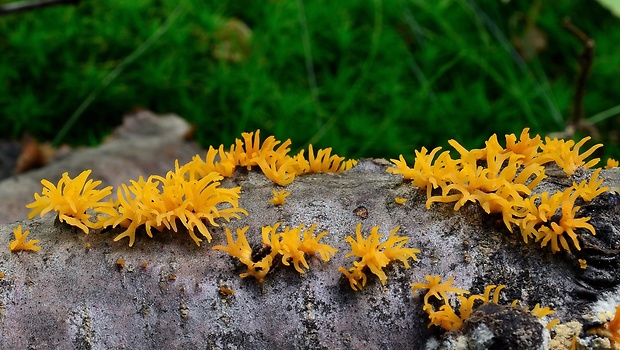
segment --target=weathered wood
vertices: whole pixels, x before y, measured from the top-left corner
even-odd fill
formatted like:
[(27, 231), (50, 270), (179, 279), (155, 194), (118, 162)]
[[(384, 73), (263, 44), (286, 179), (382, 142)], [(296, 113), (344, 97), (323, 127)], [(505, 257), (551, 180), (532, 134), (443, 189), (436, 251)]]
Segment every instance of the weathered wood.
[[(441, 330), (428, 328), (420, 293), (412, 294), (410, 283), (424, 281), (424, 275), (455, 276), (455, 285), (481, 294), (487, 284), (506, 284), (499, 304), (508, 305), (515, 298), (531, 308), (537, 303), (553, 307), (563, 323), (572, 320), (584, 321), (604, 299), (620, 299), (617, 246), (620, 239), (617, 195), (605, 194), (581, 208), (597, 229), (597, 235), (581, 234), (582, 252), (550, 254), (548, 250), (523, 242), (518, 232), (510, 233), (501, 225), (501, 217), (486, 215), (477, 205), (469, 203), (455, 213), (451, 204), (425, 208), (425, 195), (397, 176), (385, 172), (385, 160), (362, 160), (353, 170), (340, 174), (303, 175), (286, 188), (292, 193), (281, 208), (268, 203), (276, 186), (259, 172), (238, 170), (234, 178), (225, 180), (223, 186), (242, 186), (240, 204), (250, 215), (223, 225), (232, 229), (249, 225), (248, 239), (252, 245), (260, 246), (260, 227), (278, 222), (291, 226), (318, 223), (317, 232), (329, 231), (324, 241), (340, 249), (329, 263), (310, 258), (311, 269), (301, 276), (293, 267), (276, 266), (260, 287), (253, 279), (240, 279), (243, 266), (223, 252), (210, 249), (214, 244), (226, 244), (223, 228), (212, 228), (213, 242), (196, 246), (186, 233), (163, 232), (152, 239), (141, 233), (132, 249), (125, 240), (112, 242), (119, 229), (86, 235), (49, 217), (20, 223), (31, 232), (31, 238), (41, 240), (42, 251), (14, 253), (0, 248), (0, 271), (6, 275), (0, 282), (0, 344), (7, 349), (75, 348), (80, 349), (151, 349), (155, 348), (212, 349), (360, 349), (420, 349), (432, 344), (445, 349), (457, 348), (458, 341), (475, 346), (477, 332), (453, 332), (440, 339)], [(364, 290), (353, 292), (337, 268), (352, 265), (353, 258), (344, 258), (350, 247), (344, 240), (361, 221), (365, 234), (377, 224), (384, 235), (399, 225), (399, 234), (411, 237), (407, 245), (422, 250), (409, 270), (397, 261), (386, 269), (388, 280), (384, 286), (372, 273)], [(546, 348), (548, 332), (541, 326), (519, 333), (528, 348)], [(7, 247), (16, 223), (0, 226), (0, 246)], [(539, 188), (556, 191), (567, 185), (566, 180), (549, 178)], [(620, 175), (617, 169), (603, 172), (602, 177), (617, 184)], [(582, 271), (576, 258), (586, 257), (589, 267)], [(404, 205), (395, 204), (394, 197), (409, 198)], [(219, 293), (221, 285), (232, 290), (234, 294)], [(359, 215), (364, 207), (369, 216)], [(117, 264), (118, 259), (124, 260), (124, 267)]]

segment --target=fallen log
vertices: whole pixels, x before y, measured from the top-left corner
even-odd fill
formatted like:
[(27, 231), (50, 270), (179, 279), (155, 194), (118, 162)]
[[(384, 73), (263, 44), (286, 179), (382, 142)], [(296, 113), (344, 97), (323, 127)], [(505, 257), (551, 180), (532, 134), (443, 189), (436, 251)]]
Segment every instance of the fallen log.
[[(140, 231), (133, 247), (127, 246), (127, 240), (112, 241), (122, 228), (86, 234), (49, 216), (0, 226), (0, 244), (7, 248), (18, 223), (31, 232), (29, 239), (40, 239), (40, 252), (0, 250), (0, 340), (4, 349), (121, 349), (181, 348), (186, 349), (313, 349), (364, 348), (368, 349), (427, 348), (518, 348), (537, 349), (570, 347), (570, 341), (583, 348), (603, 348), (612, 346), (605, 336), (586, 334), (587, 329), (601, 327), (600, 312), (612, 313), (619, 302), (620, 197), (608, 191), (582, 207), (580, 216), (589, 216), (597, 235), (578, 234), (582, 249), (553, 254), (536, 242), (524, 243), (518, 231), (511, 234), (501, 222), (501, 215), (488, 215), (476, 203), (468, 203), (456, 212), (451, 204), (435, 204), (427, 211), (425, 194), (398, 175), (387, 173), (388, 161), (367, 159), (342, 174), (312, 174), (300, 176), (285, 188), (291, 193), (282, 206), (271, 205), (272, 189), (280, 189), (257, 170), (238, 169), (232, 178), (223, 180), (222, 187), (242, 187), (239, 205), (250, 215), (209, 228), (214, 240), (197, 245), (182, 229), (177, 233), (164, 230), (150, 238)], [(339, 250), (329, 262), (309, 257), (309, 269), (302, 275), (292, 266), (274, 265), (262, 285), (252, 278), (240, 278), (246, 267), (213, 246), (227, 244), (224, 228), (234, 229), (249, 226), (248, 243), (257, 250), (261, 245), (261, 228), (278, 222), (285, 226), (317, 224), (316, 232), (329, 232), (322, 240)], [(498, 300), (499, 306), (478, 307), (461, 329), (447, 332), (436, 326), (429, 327), (428, 315), (423, 310), (423, 292), (412, 293), (411, 283), (425, 281), (425, 275), (454, 276), (454, 286), (482, 294), (486, 285), (506, 285)], [(363, 290), (354, 291), (337, 267), (350, 267), (355, 259), (344, 255), (352, 249), (344, 237), (353, 236), (359, 222), (365, 235), (376, 225), (384, 236), (398, 226), (398, 235), (410, 237), (406, 245), (421, 250), (408, 269), (398, 260), (384, 269), (387, 276), (385, 285), (371, 272)], [(549, 332), (539, 320), (521, 308), (509, 306), (514, 299), (530, 309), (537, 303), (553, 308), (562, 324)], [(566, 177), (548, 177), (536, 189), (555, 192), (572, 184)], [(620, 172), (617, 168), (600, 172), (606, 186), (620, 184)], [(576, 332), (565, 334), (570, 321), (577, 322)], [(587, 178), (591, 171), (582, 171), (573, 178)], [(408, 199), (404, 204), (396, 204), (396, 197)], [(588, 261), (584, 270), (578, 259)]]

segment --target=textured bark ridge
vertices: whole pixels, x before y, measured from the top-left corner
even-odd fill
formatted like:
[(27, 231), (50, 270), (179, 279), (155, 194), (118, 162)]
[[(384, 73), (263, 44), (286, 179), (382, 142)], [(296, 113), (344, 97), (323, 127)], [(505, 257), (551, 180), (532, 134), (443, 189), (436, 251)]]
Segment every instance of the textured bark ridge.
[[(587, 327), (596, 326), (595, 317), (602, 311), (613, 312), (620, 299), (617, 289), (620, 234), (619, 197), (607, 192), (581, 208), (581, 216), (589, 216), (598, 234), (580, 233), (582, 251), (552, 253), (534, 243), (524, 244), (518, 232), (511, 233), (503, 227), (500, 217), (485, 214), (477, 205), (469, 203), (455, 213), (451, 204), (434, 204), (430, 211), (425, 208), (426, 195), (397, 176), (386, 172), (386, 160), (363, 160), (350, 171), (339, 174), (302, 175), (286, 188), (291, 194), (279, 208), (268, 202), (276, 186), (259, 172), (240, 170), (222, 186), (242, 186), (240, 204), (250, 215), (221, 225), (232, 228), (250, 226), (247, 236), (251, 245), (259, 248), (261, 227), (279, 222), (283, 225), (318, 224), (316, 232), (329, 231), (322, 241), (340, 249), (332, 260), (309, 259), (310, 269), (305, 275), (281, 264), (268, 274), (263, 285), (238, 276), (245, 268), (225, 253), (210, 249), (215, 244), (227, 245), (223, 227), (210, 228), (214, 241), (197, 246), (185, 232), (161, 232), (152, 239), (141, 233), (131, 249), (126, 240), (112, 242), (119, 229), (86, 235), (51, 218), (20, 222), (43, 247), (42, 251), (13, 253), (6, 248), (0, 250), (0, 270), (6, 276), (0, 280), (0, 344), (7, 349), (75, 348), (80, 349), (150, 349), (157, 348), (208, 349), (349, 349), (497, 348), (546, 349), (550, 343), (548, 331), (531, 314), (507, 306), (515, 299), (531, 308), (537, 303), (552, 307), (563, 323), (575, 320)], [(337, 268), (351, 265), (354, 258), (344, 258), (350, 248), (345, 239), (361, 221), (364, 234), (376, 225), (385, 234), (400, 225), (399, 234), (411, 237), (407, 245), (422, 250), (409, 270), (398, 261), (386, 269), (388, 280), (384, 286), (372, 273), (363, 291), (354, 292)], [(422, 309), (422, 294), (411, 292), (410, 283), (424, 281), (425, 275), (455, 276), (454, 285), (480, 294), (488, 284), (506, 284), (498, 305), (476, 309), (460, 330), (446, 333), (434, 327), (428, 328), (428, 317)], [(550, 191), (564, 189), (572, 180), (550, 177), (538, 188)], [(579, 342), (589, 348), (609, 346), (608, 340), (581, 333)], [(0, 246), (7, 247), (16, 223), (0, 226)], [(620, 172), (616, 169), (601, 172), (607, 186), (619, 184)], [(396, 196), (409, 199), (403, 206), (395, 203)], [(587, 259), (587, 269), (581, 269), (577, 259)], [(590, 172), (583, 171), (574, 180), (590, 177)]]

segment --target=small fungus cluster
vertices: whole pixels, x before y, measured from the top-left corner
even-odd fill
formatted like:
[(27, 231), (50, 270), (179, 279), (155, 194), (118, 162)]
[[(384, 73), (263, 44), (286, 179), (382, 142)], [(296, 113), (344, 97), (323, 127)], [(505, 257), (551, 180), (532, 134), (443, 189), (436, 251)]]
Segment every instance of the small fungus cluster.
[[(57, 212), (59, 220), (81, 229), (86, 233), (91, 229), (97, 229), (103, 227), (102, 223), (101, 214), (114, 215), (113, 203), (103, 200), (111, 194), (112, 190), (111, 185), (102, 189), (96, 189), (102, 183), (88, 178), (92, 170), (86, 170), (73, 179), (70, 178), (67, 172), (63, 173), (57, 185), (52, 184), (49, 180), (43, 179), (41, 181), (43, 188), (41, 195), (37, 193), (34, 194), (35, 201), (25, 206), (32, 209), (28, 218), (32, 218), (39, 212), (41, 216), (53, 210)], [(90, 220), (91, 215), (90, 209), (98, 215), (96, 223)]]
[(305, 150), (301, 150), (297, 155), (290, 155), (290, 138), (283, 142), (276, 140), (274, 136), (267, 137), (261, 144), (260, 137), (260, 129), (255, 132), (242, 133), (242, 139), (236, 139), (227, 152), (222, 144), (218, 149), (210, 147), (204, 160), (199, 156), (194, 156), (191, 162), (195, 164), (202, 174), (207, 174), (211, 172), (217, 172), (226, 177), (231, 177), (237, 166), (246, 167), (248, 171), (254, 167), (259, 167), (265, 176), (278, 185), (285, 186), (291, 183), (297, 176), (310, 173), (330, 173), (348, 170), (356, 164), (357, 160), (347, 160), (343, 157), (331, 154), (332, 148), (320, 149), (314, 154), (313, 146), (309, 144), (307, 160), (304, 154)]
[(607, 337), (613, 342), (620, 345), (620, 304), (615, 309), (615, 314), (612, 320), (605, 323), (605, 328), (608, 334), (603, 334)]
[(518, 141), (514, 134), (506, 135), (506, 148), (500, 145), (495, 134), (486, 141), (486, 148), (467, 150), (454, 140), (448, 141), (460, 155), (460, 159), (453, 159), (448, 150), (438, 154), (441, 148), (437, 147), (430, 152), (425, 147), (416, 153), (413, 169), (408, 166), (402, 155), (391, 161), (397, 166), (386, 169), (390, 173), (401, 174), (415, 186), (426, 190), (427, 196), (426, 206), (428, 210), (434, 202), (454, 203), (454, 210), (458, 210), (467, 202), (479, 203), (485, 212), (501, 214), (506, 228), (512, 232), (515, 226), (519, 228), (525, 242), (532, 237), (543, 247), (550, 243), (552, 253), (560, 251), (560, 247), (570, 251), (566, 235), (570, 238), (576, 248), (580, 249), (575, 232), (577, 228), (583, 228), (595, 234), (594, 228), (588, 223), (589, 217), (579, 218), (574, 217), (581, 207), (575, 205), (578, 199), (587, 202), (610, 188), (601, 187), (602, 181), (597, 179), (601, 169), (596, 170), (589, 181), (583, 181), (563, 191), (551, 195), (547, 192), (532, 195), (533, 189), (546, 177), (544, 164), (555, 162), (570, 177), (579, 167), (590, 168), (598, 163), (598, 158), (585, 162), (586, 158), (603, 145), (599, 144), (580, 154), (579, 149), (590, 137), (585, 138), (578, 142), (546, 138), (543, 142), (540, 136), (530, 137), (528, 129), (524, 129)]
[(283, 232), (276, 233), (280, 225), (279, 221), (272, 226), (266, 226), (262, 228), (262, 248), (255, 252), (250, 246), (245, 234), (249, 226), (237, 230), (237, 241), (233, 239), (230, 229), (226, 228), (227, 246), (217, 245), (211, 249), (224, 251), (236, 258), (247, 267), (247, 271), (239, 276), (243, 278), (252, 276), (261, 284), (278, 257), (284, 265), (288, 266), (292, 263), (295, 269), (301, 274), (306, 273), (302, 267), (309, 268), (305, 255), (314, 256), (318, 254), (323, 261), (330, 261), (330, 255), (334, 255), (337, 249), (327, 244), (319, 243), (320, 239), (328, 233), (322, 232), (315, 236), (316, 223), (306, 230), (303, 224), (297, 227), (285, 227)]
[(272, 192), (274, 196), (269, 202), (277, 206), (283, 205), (285, 201), (286, 197), (290, 196), (290, 192), (283, 190), (280, 191), (272, 190)]
[(11, 240), (9, 244), (9, 251), (16, 252), (20, 251), (25, 250), (37, 251), (41, 249), (41, 247), (36, 245), (41, 241), (39, 240), (30, 240), (26, 241), (27, 238), (30, 232), (29, 230), (25, 230), (22, 234), (22, 226), (18, 224), (18, 227), (13, 229), (14, 237), (15, 235), (15, 240)]
[[(448, 331), (460, 329), (463, 323), (471, 314), (477, 301), (482, 304), (486, 304), (490, 302), (498, 304), (501, 291), (506, 285), (487, 285), (483, 294), (473, 294), (468, 297), (464, 296), (471, 293), (469, 291), (459, 288), (453, 286), (454, 277), (450, 277), (447, 281), (441, 282), (442, 277), (426, 275), (427, 283), (422, 282), (412, 283), (412, 291), (428, 289), (423, 298), (423, 310), (428, 314), (430, 321), (429, 326), (439, 326)], [(542, 318), (556, 312), (547, 307), (541, 307), (538, 303), (530, 312), (538, 318)], [(448, 293), (456, 294), (459, 304), (459, 310), (458, 315), (450, 304)], [(558, 318), (547, 323), (547, 328), (550, 329), (559, 323)], [(516, 300), (510, 305), (514, 307), (518, 304)], [(442, 304), (437, 308), (437, 303)], [(493, 293), (493, 297), (491, 299), (491, 293)]]
[(417, 262), (416, 253), (420, 253), (420, 250), (413, 248), (406, 248), (402, 246), (408, 241), (409, 237), (394, 235), (399, 227), (394, 228), (384, 242), (380, 241), (382, 234), (378, 232), (379, 228), (378, 226), (373, 227), (368, 237), (364, 239), (361, 233), (361, 223), (356, 226), (356, 239), (354, 240), (351, 236), (347, 236), (345, 240), (350, 244), (352, 251), (344, 256), (346, 257), (355, 256), (362, 259), (353, 263), (354, 266), (348, 269), (339, 266), (338, 270), (342, 272), (349, 281), (350, 285), (353, 290), (360, 290), (366, 285), (367, 277), (364, 271), (368, 269), (379, 278), (384, 286), (388, 278), (383, 270), (392, 260), (399, 260), (404, 264), (405, 268), (409, 268), (408, 259), (410, 258)]
[[(186, 227), (191, 238), (199, 245), (201, 241), (194, 232), (195, 227), (210, 242), (211, 236), (204, 222), (214, 226), (220, 226), (215, 222), (215, 218), (222, 218), (228, 221), (232, 218), (239, 218), (239, 214), (248, 215), (246, 211), (238, 206), (240, 187), (230, 188), (220, 188), (222, 176), (214, 172), (201, 176), (196, 174), (193, 162), (180, 167), (176, 164), (174, 171), (169, 171), (165, 177), (151, 175), (146, 181), (142, 177), (137, 181), (131, 181), (130, 187), (124, 184), (118, 189), (117, 212), (106, 220), (104, 226), (116, 227), (118, 224), (126, 230), (115, 238), (115, 242), (129, 236), (131, 247), (135, 239), (135, 231), (139, 226), (144, 225), (147, 234), (152, 238), (151, 227), (161, 231), (165, 228), (177, 231), (177, 221)], [(224, 203), (228, 204), (226, 208), (220, 207)]]
[[(588, 223), (589, 217), (575, 218), (580, 206), (575, 206), (575, 202), (579, 198), (586, 202), (590, 201), (597, 195), (609, 189), (605, 187), (599, 187), (602, 182), (595, 182), (601, 169), (597, 169), (592, 176), (589, 183), (584, 180), (580, 185), (575, 184), (564, 191), (557, 192), (550, 196), (548, 192), (527, 197), (514, 206), (520, 208), (513, 221), (520, 229), (523, 240), (527, 243), (528, 239), (532, 237), (544, 247), (550, 242), (552, 252), (560, 252), (560, 244), (565, 250), (570, 251), (566, 236), (570, 238), (574, 246), (580, 251), (580, 247), (575, 230), (580, 227), (586, 229), (594, 235), (595, 231), (594, 227)], [(552, 219), (558, 211), (562, 215), (556, 220)], [(511, 231), (513, 227), (507, 226)]]

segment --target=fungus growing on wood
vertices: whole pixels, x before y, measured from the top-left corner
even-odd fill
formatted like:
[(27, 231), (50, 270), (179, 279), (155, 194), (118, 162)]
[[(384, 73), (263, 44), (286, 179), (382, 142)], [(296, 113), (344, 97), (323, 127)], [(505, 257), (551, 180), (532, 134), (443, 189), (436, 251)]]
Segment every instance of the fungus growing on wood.
[(284, 190), (279, 191), (273, 190), (272, 191), (274, 197), (273, 198), (269, 200), (269, 202), (277, 206), (279, 205), (283, 205), (287, 196), (291, 195), (289, 194), (291, 193)]
[[(478, 301), (480, 305), (490, 303), (498, 304), (501, 291), (505, 288), (505, 285), (487, 285), (484, 290), (483, 294), (473, 294), (466, 298), (465, 294), (471, 294), (467, 290), (459, 288), (453, 286), (454, 278), (452, 275), (446, 282), (441, 282), (441, 277), (426, 275), (425, 278), (429, 283), (419, 282), (411, 284), (413, 293), (419, 289), (427, 289), (423, 299), (423, 310), (428, 314), (430, 322), (428, 326), (439, 326), (448, 331), (460, 329), (464, 321), (469, 318), (475, 307), (475, 302)], [(537, 303), (531, 312), (526, 307), (526, 311), (541, 319), (556, 312), (548, 307), (541, 307)], [(456, 294), (456, 298), (459, 302), (459, 313), (458, 315), (450, 304), (448, 293), (452, 293)], [(547, 323), (547, 328), (550, 329), (559, 323), (557, 319)], [(437, 302), (444, 303), (436, 309), (436, 304), (430, 301), (431, 297), (435, 298)], [(517, 304), (517, 300), (512, 302), (511, 306), (515, 307)]]
[(620, 162), (619, 161), (612, 158), (608, 158), (605, 167), (605, 169), (609, 169), (613, 168), (618, 167), (620, 166)]
[(41, 241), (39, 240), (30, 240), (26, 241), (28, 234), (29, 236), (30, 230), (25, 230), (22, 234), (22, 226), (18, 224), (18, 227), (14, 228), (13, 231), (15, 239), (10, 241), (9, 246), (9, 251), (16, 252), (26, 250), (37, 251), (41, 249), (41, 247), (36, 245)]
[(313, 256), (317, 253), (323, 261), (330, 261), (330, 255), (334, 255), (337, 249), (326, 244), (318, 243), (328, 232), (323, 232), (314, 237), (315, 224), (306, 230), (303, 224), (293, 228), (287, 226), (282, 233), (276, 233), (281, 224), (278, 222), (271, 226), (262, 227), (262, 253), (252, 251), (245, 234), (249, 227), (237, 230), (237, 241), (233, 240), (231, 231), (226, 227), (227, 246), (217, 245), (211, 249), (224, 251), (237, 259), (247, 267), (247, 271), (239, 276), (243, 278), (253, 276), (261, 285), (275, 260), (280, 254), (282, 263), (287, 266), (292, 262), (296, 270), (300, 273), (305, 273), (300, 264), (307, 269), (309, 268), (305, 255)]
[(403, 245), (408, 241), (409, 237), (394, 235), (399, 227), (393, 228), (385, 242), (380, 242), (382, 234), (378, 232), (379, 228), (378, 225), (372, 228), (368, 238), (364, 239), (361, 233), (361, 222), (356, 226), (356, 240), (349, 236), (344, 239), (351, 245), (351, 252), (345, 255), (345, 257), (358, 256), (361, 260), (353, 262), (354, 266), (348, 269), (339, 266), (338, 270), (342, 272), (349, 281), (350, 285), (353, 290), (361, 290), (366, 284), (367, 278), (364, 271), (368, 269), (379, 278), (384, 286), (388, 278), (383, 270), (392, 260), (399, 260), (404, 264), (405, 268), (409, 268), (408, 259), (418, 260), (415, 254), (421, 251), (414, 248), (404, 248)]
[[(492, 301), (497, 304), (500, 292), (505, 286), (501, 285), (497, 286), (493, 285), (486, 286), (484, 294), (480, 295), (473, 295), (466, 297), (463, 295), (471, 293), (469, 291), (452, 286), (455, 277), (451, 276), (446, 282), (441, 282), (441, 277), (426, 275), (425, 278), (429, 283), (418, 282), (411, 284), (413, 293), (419, 289), (428, 289), (423, 298), (423, 309), (429, 316), (430, 321), (429, 326), (440, 326), (445, 330), (449, 331), (461, 328), (463, 321), (469, 317), (474, 307), (474, 301), (481, 301), (484, 305), (490, 301), (490, 295), (495, 287), (495, 291)], [(458, 316), (449, 302), (449, 298), (448, 293), (455, 293), (460, 303), (459, 312)], [(429, 300), (432, 296), (443, 304), (437, 310)]]
[[(583, 228), (589, 230), (594, 236), (595, 232), (594, 227), (588, 223), (589, 217), (576, 218), (575, 216), (580, 207), (574, 205), (576, 199), (581, 192), (574, 191), (572, 187), (562, 192), (558, 192), (550, 196), (548, 192), (544, 192), (530, 197), (521, 202), (522, 219), (519, 221), (519, 225), (523, 239), (526, 243), (530, 237), (534, 237), (537, 242), (541, 242), (541, 247), (545, 247), (549, 242), (553, 253), (560, 251), (560, 246), (567, 251), (570, 251), (566, 235), (570, 238), (574, 246), (580, 251), (580, 247), (575, 230), (578, 228)], [(561, 216), (557, 219), (556, 212), (560, 212)]]
[(281, 223), (277, 223), (273, 226), (269, 226), (263, 227), (262, 231), (263, 243), (271, 246), (271, 254), (279, 254), (282, 256), (281, 260), (283, 264), (289, 266), (291, 261), (296, 270), (300, 273), (305, 273), (300, 264), (309, 270), (309, 266), (305, 258), (305, 255), (313, 256), (318, 253), (320, 257), (325, 262), (330, 261), (330, 255), (334, 255), (337, 249), (327, 244), (319, 243), (319, 240), (325, 236), (327, 232), (322, 232), (314, 237), (314, 232), (316, 224), (311, 225), (309, 229), (304, 229), (304, 224), (297, 227), (285, 227), (283, 232), (277, 234), (276, 232)]
[[(580, 249), (576, 236), (575, 229), (584, 228), (595, 234), (594, 228), (587, 222), (589, 218), (577, 218), (576, 214), (580, 207), (575, 205), (576, 198), (580, 197), (587, 202), (610, 188), (601, 186), (603, 181), (597, 178), (601, 169), (596, 170), (588, 181), (584, 181), (552, 196), (545, 192), (530, 197), (532, 191), (546, 176), (543, 164), (553, 161), (569, 175), (579, 167), (588, 168), (597, 164), (598, 158), (587, 162), (584, 160), (601, 145), (599, 143), (580, 155), (579, 148), (590, 138), (585, 138), (576, 144), (573, 140), (567, 141), (547, 138), (543, 143), (539, 135), (530, 139), (528, 129), (524, 129), (518, 142), (514, 134), (506, 135), (506, 149), (500, 145), (495, 134), (485, 142), (486, 148), (467, 150), (455, 140), (448, 141), (460, 155), (461, 159), (452, 159), (447, 151), (440, 154), (437, 159), (433, 160), (441, 148), (435, 148), (430, 153), (423, 147), (421, 151), (416, 151), (416, 157), (412, 169), (407, 165), (402, 155), (391, 161), (397, 166), (386, 169), (390, 172), (403, 175), (404, 179), (411, 180), (413, 185), (426, 190), (427, 196), (427, 210), (436, 202), (449, 203), (455, 202), (454, 210), (458, 210), (469, 201), (479, 204), (488, 213), (501, 213), (506, 228), (512, 232), (514, 225), (520, 228), (523, 239), (527, 244), (529, 238), (534, 237), (544, 248), (549, 242), (553, 253), (560, 251), (560, 246), (569, 251), (569, 246), (565, 236), (570, 237), (575, 247)], [(556, 211), (561, 212), (561, 217), (555, 221)], [(433, 189), (441, 189), (437, 193), (433, 194)]]
[[(126, 230), (114, 238), (115, 242), (128, 236), (130, 246), (134, 245), (136, 229), (143, 224), (147, 234), (152, 237), (151, 227), (160, 231), (166, 228), (178, 232), (177, 221), (186, 227), (190, 236), (198, 246), (202, 240), (194, 232), (195, 227), (210, 243), (211, 236), (205, 223), (215, 226), (220, 226), (214, 219), (221, 218), (229, 221), (233, 218), (239, 218), (241, 213), (247, 215), (246, 211), (238, 206), (240, 187), (232, 188), (220, 188), (222, 177), (219, 173), (212, 172), (201, 178), (195, 170), (196, 164), (190, 162), (181, 167), (176, 164), (174, 171), (169, 171), (165, 177), (157, 176), (150, 176), (146, 181), (142, 177), (137, 181), (130, 180), (130, 187), (123, 183), (118, 190), (118, 204), (117, 211), (106, 220), (104, 225), (115, 227), (120, 225)], [(229, 206), (222, 209), (222, 205)]]
[(25, 206), (32, 209), (28, 218), (32, 218), (39, 212), (41, 217), (48, 212), (53, 210), (57, 212), (60, 221), (78, 227), (88, 234), (89, 229), (95, 229), (103, 227), (101, 216), (98, 216), (96, 222), (91, 221), (91, 215), (87, 210), (92, 209), (95, 213), (109, 215), (114, 214), (113, 203), (108, 201), (102, 200), (111, 194), (111, 185), (100, 190), (95, 188), (101, 184), (101, 181), (94, 181), (88, 178), (92, 170), (85, 170), (72, 180), (66, 171), (63, 175), (56, 186), (49, 181), (44, 179), (40, 181), (44, 187), (40, 195), (37, 193), (34, 194), (35, 201)]
[(537, 161), (538, 163), (542, 164), (553, 161), (560, 167), (561, 167), (568, 176), (572, 175), (578, 167), (590, 168), (596, 165), (600, 160), (599, 158), (595, 158), (587, 162), (584, 161), (588, 157), (597, 149), (603, 146), (602, 144), (596, 144), (583, 153), (579, 153), (580, 148), (591, 138), (588, 136), (576, 143), (572, 140), (552, 139), (548, 137), (545, 138), (545, 142), (540, 146), (541, 150), (541, 155)]

